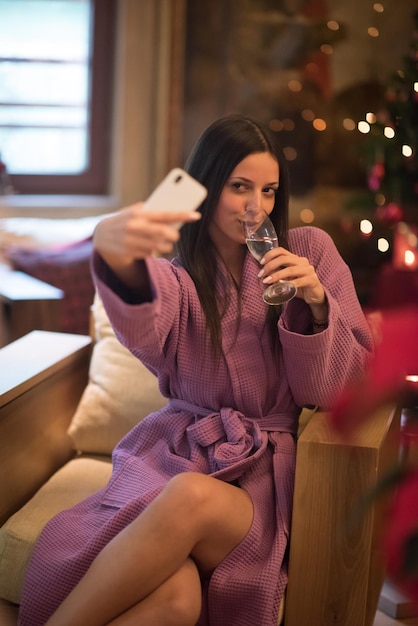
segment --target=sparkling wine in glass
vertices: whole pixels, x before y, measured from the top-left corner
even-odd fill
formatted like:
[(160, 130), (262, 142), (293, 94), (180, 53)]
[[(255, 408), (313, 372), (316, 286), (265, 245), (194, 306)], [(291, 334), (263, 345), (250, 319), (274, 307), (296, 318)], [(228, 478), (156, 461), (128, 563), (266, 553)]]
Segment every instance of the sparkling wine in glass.
[[(269, 250), (278, 247), (278, 237), (274, 227), (269, 217), (264, 211), (249, 210), (245, 212), (243, 219), (243, 225), (246, 243), (249, 250), (255, 259), (260, 261)], [(270, 305), (280, 305), (292, 299), (296, 294), (297, 289), (291, 281), (279, 281), (275, 283), (267, 286), (263, 294), (263, 300)]]

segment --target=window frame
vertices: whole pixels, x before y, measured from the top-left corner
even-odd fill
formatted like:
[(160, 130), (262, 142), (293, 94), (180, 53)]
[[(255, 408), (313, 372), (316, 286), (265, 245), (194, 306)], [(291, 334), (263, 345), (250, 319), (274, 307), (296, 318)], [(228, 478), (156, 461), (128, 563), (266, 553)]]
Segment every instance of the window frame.
[(10, 174), (11, 183), (17, 194), (95, 195), (108, 194), (110, 184), (110, 160), (112, 129), (112, 110), (113, 76), (116, 30), (117, 0), (93, 0), (93, 42), (91, 68), (92, 75), (91, 90), (89, 135), (88, 143), (89, 147), (89, 164), (87, 169), (79, 174)]

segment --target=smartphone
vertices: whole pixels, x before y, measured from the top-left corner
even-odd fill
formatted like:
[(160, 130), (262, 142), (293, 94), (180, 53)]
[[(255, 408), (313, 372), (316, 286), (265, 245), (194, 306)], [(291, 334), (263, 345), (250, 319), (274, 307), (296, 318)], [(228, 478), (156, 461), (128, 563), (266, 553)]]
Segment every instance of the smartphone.
[[(159, 185), (155, 189), (144, 203), (144, 208), (163, 212), (176, 211), (182, 211), (191, 212), (198, 208), (207, 195), (207, 191), (205, 187), (186, 172), (180, 168), (173, 168), (167, 175)], [(182, 224), (175, 224), (180, 228)]]

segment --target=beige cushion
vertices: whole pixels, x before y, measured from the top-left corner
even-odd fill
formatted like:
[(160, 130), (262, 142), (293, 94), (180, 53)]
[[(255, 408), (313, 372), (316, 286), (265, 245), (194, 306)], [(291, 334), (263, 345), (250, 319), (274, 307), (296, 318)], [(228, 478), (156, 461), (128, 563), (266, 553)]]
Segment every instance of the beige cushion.
[(111, 472), (111, 461), (109, 457), (78, 457), (69, 462), (53, 475), (47, 483), (16, 513), (6, 522), (0, 530), (0, 597), (15, 603), (19, 603), (24, 575), (34, 544), (45, 524), (57, 513), (74, 505), (99, 490), (108, 482)]
[(160, 394), (156, 377), (135, 357), (125, 348), (120, 343), (115, 336), (100, 299), (96, 294), (93, 306), (96, 343), (94, 347), (90, 367), (90, 380), (83, 394), (74, 416), (68, 432), (78, 450), (95, 454), (110, 454), (117, 442), (137, 423), (150, 413), (164, 406), (168, 401)]

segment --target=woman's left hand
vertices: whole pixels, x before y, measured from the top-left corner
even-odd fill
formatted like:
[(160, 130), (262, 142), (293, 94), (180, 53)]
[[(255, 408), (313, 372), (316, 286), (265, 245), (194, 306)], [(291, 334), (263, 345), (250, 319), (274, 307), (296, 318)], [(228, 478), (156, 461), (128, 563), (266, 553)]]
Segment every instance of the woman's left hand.
[(310, 263), (308, 259), (304, 257), (300, 257), (290, 252), (281, 246), (268, 252), (262, 261), (263, 267), (259, 275), (265, 285), (272, 284), (280, 280), (291, 281), (297, 288), (297, 297), (301, 298), (309, 305), (314, 307), (326, 303), (326, 297), (323, 286), (319, 280), (314, 267)]

